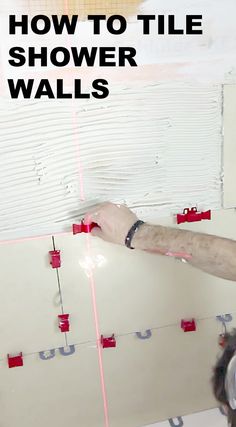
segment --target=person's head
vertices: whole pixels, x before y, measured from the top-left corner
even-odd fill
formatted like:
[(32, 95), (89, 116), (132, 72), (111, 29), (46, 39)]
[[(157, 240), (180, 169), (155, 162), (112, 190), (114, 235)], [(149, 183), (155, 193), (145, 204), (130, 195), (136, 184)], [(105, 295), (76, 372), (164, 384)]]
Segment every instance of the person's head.
[(225, 335), (225, 344), (224, 348), (223, 353), (217, 362), (214, 368), (212, 381), (213, 387), (213, 391), (216, 399), (223, 405), (224, 411), (227, 415), (229, 424), (230, 427), (236, 427), (236, 360), (236, 328), (232, 332)]

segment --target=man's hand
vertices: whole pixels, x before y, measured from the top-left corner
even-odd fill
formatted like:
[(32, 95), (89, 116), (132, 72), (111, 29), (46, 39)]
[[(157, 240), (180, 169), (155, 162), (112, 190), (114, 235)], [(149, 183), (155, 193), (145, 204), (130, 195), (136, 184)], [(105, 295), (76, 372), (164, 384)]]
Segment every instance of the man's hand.
[(112, 203), (106, 202), (98, 205), (92, 208), (86, 215), (84, 219), (85, 224), (97, 223), (100, 228), (96, 227), (92, 230), (92, 235), (97, 236), (101, 238), (106, 241), (122, 245), (125, 245), (125, 240), (128, 232), (133, 225), (137, 220), (137, 216), (124, 205), (116, 205)]
[[(197, 233), (191, 231), (155, 225), (144, 224), (133, 237), (132, 244), (133, 248), (153, 252), (169, 256), (180, 254), (186, 254), (189, 258), (188, 260), (191, 265), (215, 276), (234, 281), (236, 281), (236, 241), (212, 235)], [(111, 203), (103, 203), (90, 210), (86, 215), (84, 221), (85, 224), (97, 223), (99, 227), (95, 227), (92, 231), (93, 235), (98, 236), (107, 241), (125, 246), (125, 240), (130, 229), (137, 221), (136, 215), (123, 205), (115, 205)]]

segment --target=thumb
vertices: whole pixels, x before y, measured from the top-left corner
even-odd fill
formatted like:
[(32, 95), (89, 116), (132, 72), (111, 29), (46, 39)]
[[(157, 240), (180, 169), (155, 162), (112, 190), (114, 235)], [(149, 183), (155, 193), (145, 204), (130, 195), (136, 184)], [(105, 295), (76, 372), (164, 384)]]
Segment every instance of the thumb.
[(92, 236), (103, 238), (103, 232), (100, 227), (94, 227), (91, 231)]

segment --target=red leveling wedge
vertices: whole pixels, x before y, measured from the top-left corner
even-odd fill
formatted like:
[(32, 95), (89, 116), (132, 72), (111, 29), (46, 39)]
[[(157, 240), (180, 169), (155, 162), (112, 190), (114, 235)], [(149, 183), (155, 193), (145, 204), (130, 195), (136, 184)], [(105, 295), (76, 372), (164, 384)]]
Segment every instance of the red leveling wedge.
[(84, 224), (83, 220), (82, 222), (81, 220), (81, 224), (73, 224), (72, 229), (74, 235), (82, 233), (89, 233), (91, 232), (93, 228), (98, 227), (98, 224), (94, 223), (88, 224)]
[(203, 212), (199, 212), (196, 207), (194, 207), (190, 209), (188, 208), (184, 209), (183, 214), (177, 214), (177, 224), (180, 224), (188, 222), (189, 223), (194, 222), (198, 222), (204, 220), (211, 220), (211, 210), (210, 210)]

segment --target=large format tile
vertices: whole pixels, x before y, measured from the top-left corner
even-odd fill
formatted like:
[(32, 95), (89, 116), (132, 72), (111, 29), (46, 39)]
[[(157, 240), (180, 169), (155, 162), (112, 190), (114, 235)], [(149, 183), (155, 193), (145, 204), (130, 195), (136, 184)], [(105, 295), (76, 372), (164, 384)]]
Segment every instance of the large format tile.
[(59, 293), (56, 271), (52, 269), (49, 263), (49, 257), (48, 252), (53, 249), (51, 237), (46, 239), (0, 245), (0, 258), (1, 262), (0, 273), (0, 305), (1, 321), (0, 325), (1, 343), (0, 358), (5, 357), (7, 353), (13, 353), (21, 351), (28, 353), (64, 345), (65, 341), (64, 334), (61, 333), (58, 327), (57, 317), (61, 312)]

